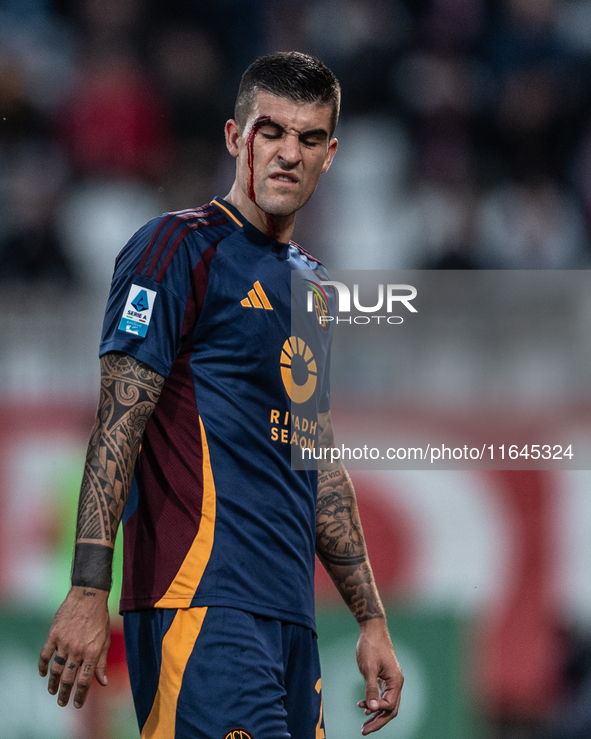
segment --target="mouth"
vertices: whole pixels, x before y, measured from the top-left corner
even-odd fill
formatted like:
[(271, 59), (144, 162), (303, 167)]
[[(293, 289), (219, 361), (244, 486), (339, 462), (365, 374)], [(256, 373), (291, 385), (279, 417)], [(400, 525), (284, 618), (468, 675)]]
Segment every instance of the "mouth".
[(277, 172), (271, 175), (270, 174), (270, 179), (276, 182), (280, 182), (289, 185), (297, 184), (299, 181), (296, 175), (288, 172)]

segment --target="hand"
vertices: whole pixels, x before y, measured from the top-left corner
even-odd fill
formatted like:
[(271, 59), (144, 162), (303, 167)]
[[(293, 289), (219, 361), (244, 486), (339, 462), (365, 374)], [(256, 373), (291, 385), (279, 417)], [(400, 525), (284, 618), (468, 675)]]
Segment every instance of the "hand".
[(94, 674), (101, 685), (107, 686), (106, 666), (110, 637), (109, 615), (107, 606), (108, 592), (94, 588), (72, 587), (65, 600), (56, 613), (48, 638), (41, 652), (39, 663), (39, 673), (43, 678), (47, 675), (50, 659), (57, 653), (49, 670), (48, 692), (54, 696), (59, 690), (58, 701), (59, 706), (66, 706), (78, 674), (74, 703), (75, 708), (81, 708), (86, 698)]
[(357, 658), (359, 669), (366, 681), (365, 699), (359, 702), (358, 706), (365, 709), (365, 714), (371, 717), (362, 725), (362, 734), (366, 735), (380, 729), (397, 715), (400, 702), (400, 695), (404, 679), (393, 648), (385, 619), (377, 618), (366, 621), (361, 624), (361, 633), (357, 646)]

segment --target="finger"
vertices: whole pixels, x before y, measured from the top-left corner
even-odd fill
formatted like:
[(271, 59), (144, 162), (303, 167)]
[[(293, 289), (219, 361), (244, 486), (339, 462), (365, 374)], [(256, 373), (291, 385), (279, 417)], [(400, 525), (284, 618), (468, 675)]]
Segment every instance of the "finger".
[(60, 680), (60, 686), (57, 704), (63, 707), (67, 705), (76, 677), (80, 663), (70, 658), (69, 657), (67, 663), (63, 669)]
[(362, 725), (362, 734), (365, 735), (376, 731), (380, 729), (391, 720), (395, 717), (393, 711), (378, 711)]
[(110, 639), (105, 645), (102, 652), (100, 657), (95, 671), (95, 675), (98, 681), (101, 685), (106, 686), (108, 682), (106, 671), (107, 671), (107, 658), (109, 647)]
[(84, 704), (87, 697), (88, 691), (91, 684), (93, 675), (95, 672), (95, 664), (90, 659), (83, 662), (80, 670), (74, 698), (74, 708), (81, 708)]
[(367, 716), (377, 710), (394, 711), (394, 716), (396, 715), (400, 702), (402, 683), (398, 686), (386, 687), (387, 682), (378, 677), (377, 682), (382, 693), (377, 699), (377, 707), (374, 701), (371, 708), (367, 699), (360, 700), (357, 704), (359, 708), (364, 708)]
[(381, 697), (379, 702), (380, 704), (379, 708), (388, 711), (392, 711), (396, 707), (400, 700), (400, 689), (389, 689), (384, 692)]
[(106, 676), (107, 658), (110, 640), (107, 640), (98, 659), (89, 656), (83, 663), (79, 672), (78, 681), (74, 698), (74, 708), (81, 708), (85, 703), (92, 680), (94, 674), (101, 685), (106, 686), (108, 681)]
[(368, 708), (372, 711), (377, 711), (380, 707), (380, 695), (377, 680), (377, 675), (366, 677), (365, 701), (367, 709)]
[[(359, 701), (357, 704), (358, 707), (366, 709), (366, 712), (369, 713), (373, 712), (377, 710), (392, 710), (396, 702), (394, 698), (386, 698), (383, 696), (373, 700), (372, 702), (375, 707), (370, 707), (369, 701), (365, 700)], [(377, 706), (374, 705), (377, 703)]]
[[(375, 712), (371, 709), (367, 707), (367, 704), (365, 700), (362, 700), (357, 703), (357, 707), (364, 708), (365, 710), (365, 715), (369, 715)], [(380, 709), (386, 709), (388, 710), (392, 707), (384, 705), (380, 705)], [(383, 699), (380, 699), (380, 703), (381, 701)]]
[[(377, 712), (362, 725), (362, 734), (368, 734), (380, 729), (391, 720), (397, 716), (399, 708), (401, 695), (400, 691), (396, 691), (396, 699), (393, 708), (389, 709), (382, 709)], [(367, 708), (365, 712), (367, 714), (371, 713)], [(364, 701), (360, 701), (360, 703), (365, 703)]]
[(54, 658), (49, 671), (48, 690), (51, 695), (55, 695), (57, 693), (61, 678), (63, 672), (67, 663), (67, 655), (63, 656), (58, 653)]
[(49, 636), (40, 654), (39, 662), (38, 667), (40, 675), (43, 677), (47, 676), (48, 666), (50, 661), (56, 649), (56, 645), (54, 639)]

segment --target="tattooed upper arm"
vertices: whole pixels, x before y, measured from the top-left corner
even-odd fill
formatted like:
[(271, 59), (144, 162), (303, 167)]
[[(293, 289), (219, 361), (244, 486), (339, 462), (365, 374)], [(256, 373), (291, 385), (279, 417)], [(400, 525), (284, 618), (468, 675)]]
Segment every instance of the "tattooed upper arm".
[(99, 406), (88, 449), (79, 503), (76, 539), (77, 543), (91, 543), (113, 546), (118, 525), (122, 515), (129, 492), (135, 461), (146, 424), (155, 407), (164, 383), (164, 378), (150, 367), (126, 354), (112, 352), (101, 357), (101, 382)]

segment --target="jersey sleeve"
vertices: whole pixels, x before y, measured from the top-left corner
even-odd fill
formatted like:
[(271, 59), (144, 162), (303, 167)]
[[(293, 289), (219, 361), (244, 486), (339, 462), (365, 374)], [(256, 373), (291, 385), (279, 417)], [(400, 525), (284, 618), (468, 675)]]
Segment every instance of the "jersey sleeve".
[(324, 370), (321, 383), (318, 407), (318, 411), (321, 413), (329, 411), (331, 406), (330, 381), (330, 361), (331, 357), (330, 344), (329, 347), (324, 365)]
[(180, 349), (191, 289), (191, 264), (187, 246), (180, 242), (173, 255), (168, 252), (168, 269), (150, 269), (150, 259), (167, 259), (167, 254), (158, 255), (157, 233), (162, 219), (154, 219), (136, 233), (124, 248), (117, 259), (105, 315), (99, 352), (99, 357), (111, 351), (123, 352), (146, 364), (164, 377), (168, 376)]
[[(334, 332), (334, 322), (330, 321), (326, 332), (321, 331), (325, 345), (325, 359), (323, 363), (320, 385), (320, 392), (318, 400), (318, 411), (322, 413), (330, 410), (331, 404), (330, 379), (331, 359), (331, 349)], [(335, 295), (333, 290), (328, 289), (326, 293), (328, 300), (327, 311), (330, 316), (336, 316), (336, 304)], [(327, 271), (322, 265), (318, 265), (315, 275), (322, 281), (329, 281), (330, 277)]]

